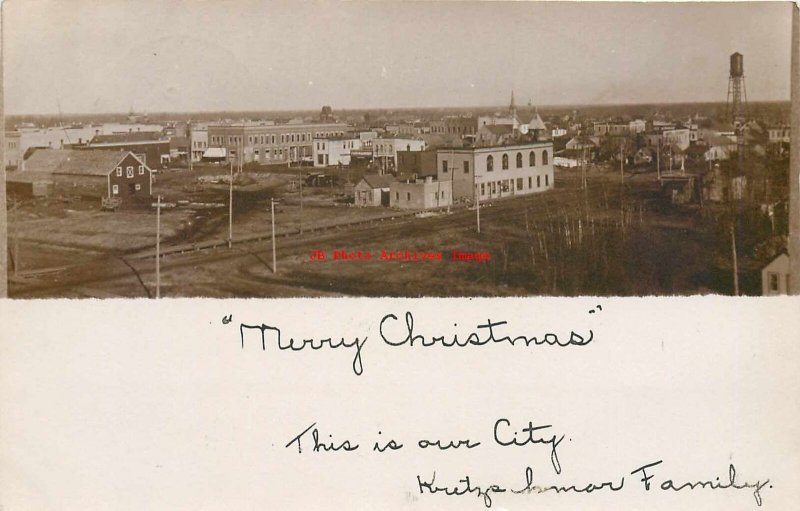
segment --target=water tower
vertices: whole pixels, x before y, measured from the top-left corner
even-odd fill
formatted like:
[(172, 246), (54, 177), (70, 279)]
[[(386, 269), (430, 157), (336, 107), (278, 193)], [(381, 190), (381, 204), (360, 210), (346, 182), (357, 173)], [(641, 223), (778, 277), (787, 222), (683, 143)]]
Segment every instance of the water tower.
[(729, 121), (733, 123), (741, 123), (747, 115), (747, 102), (743, 66), (743, 55), (737, 52), (730, 55), (730, 70), (727, 99), (726, 116)]

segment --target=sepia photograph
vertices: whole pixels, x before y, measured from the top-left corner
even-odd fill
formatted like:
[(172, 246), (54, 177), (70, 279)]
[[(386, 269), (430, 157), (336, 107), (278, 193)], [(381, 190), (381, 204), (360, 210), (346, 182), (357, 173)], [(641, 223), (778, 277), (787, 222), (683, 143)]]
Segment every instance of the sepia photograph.
[(5, 271), (8, 297), (19, 298), (394, 296), (398, 297), (780, 295), (790, 291), (790, 160), (792, 124), (790, 99), (792, 2), (684, 3), (491, 2), (177, 1), (10, 0), (3, 3), (4, 143), (7, 234)]

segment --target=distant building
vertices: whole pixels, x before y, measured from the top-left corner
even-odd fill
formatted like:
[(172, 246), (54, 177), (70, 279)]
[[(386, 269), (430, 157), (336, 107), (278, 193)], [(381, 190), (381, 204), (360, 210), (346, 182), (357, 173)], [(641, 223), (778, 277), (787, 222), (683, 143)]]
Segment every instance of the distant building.
[(664, 145), (675, 145), (683, 151), (689, 148), (691, 140), (691, 131), (687, 128), (677, 129), (665, 130), (661, 132)]
[(639, 119), (628, 122), (628, 126), (630, 133), (636, 134), (645, 132), (647, 128), (647, 124), (646, 121)]
[(353, 135), (343, 137), (318, 138), (313, 140), (312, 151), (313, 165), (316, 167), (321, 167), (345, 165), (350, 165), (351, 161), (351, 151), (357, 151), (362, 149), (362, 141), (360, 137)]
[(477, 145), (489, 146), (498, 145), (503, 145), (511, 142), (518, 137), (519, 133), (512, 124), (488, 124), (481, 126), (478, 130), (475, 141)]
[(553, 158), (553, 165), (557, 167), (568, 168), (573, 168), (578, 167), (579, 163), (577, 159), (566, 158), (564, 157), (557, 156)]
[(397, 159), (398, 163), (397, 170), (397, 178), (403, 180), (411, 180), (422, 179), (426, 177), (433, 177), (437, 176), (437, 150), (433, 149), (428, 149), (421, 151), (409, 151), (405, 150), (397, 151)]
[(561, 136), (566, 136), (568, 132), (566, 129), (562, 128), (553, 128), (551, 131), (551, 137), (554, 138), (563, 137)]
[(782, 253), (774, 259), (762, 269), (762, 295), (766, 296), (781, 295), (785, 295), (789, 294), (789, 258), (786, 253)]
[(319, 119), (321, 123), (332, 123), (336, 122), (331, 106), (325, 106), (322, 107)]
[(471, 135), (475, 135), (479, 126), (479, 119), (474, 116), (447, 116), (440, 120), (430, 122), (430, 133), (464, 136)]
[(566, 145), (566, 150), (592, 150), (598, 147), (599, 143), (590, 137), (582, 136), (576, 136), (569, 140)]
[(713, 134), (708, 134), (704, 136), (704, 141), (707, 147), (704, 156), (704, 161), (720, 161), (730, 159), (731, 155), (736, 149), (736, 144), (727, 137)]
[(5, 131), (4, 165), (7, 170), (19, 169), (22, 158), (21, 143), (21, 134), (17, 131)]
[(208, 130), (206, 125), (193, 125), (190, 132), (192, 161), (197, 162), (201, 161), (205, 152), (208, 148)]
[(625, 123), (595, 122), (593, 125), (593, 134), (596, 136), (623, 136), (628, 135), (631, 131), (629, 125)]
[(350, 126), (340, 123), (305, 123), (301, 122), (280, 124), (254, 122), (250, 123), (212, 124), (208, 126), (208, 142), (210, 148), (224, 148), (226, 161), (263, 164), (297, 162), (313, 156), (313, 139), (318, 138), (340, 137), (353, 131)]
[(408, 138), (380, 138), (374, 140), (372, 145), (373, 153), (373, 160), (379, 164), (383, 172), (394, 172), (397, 167), (397, 152), (402, 150), (409, 151), (421, 151), (427, 148), (424, 140)]
[(389, 197), (391, 183), (395, 180), (392, 176), (382, 175), (367, 174), (363, 176), (361, 180), (354, 186), (354, 199), (355, 205), (364, 207), (385, 206), (390, 206), (390, 195)]
[(675, 129), (677, 127), (675, 123), (666, 121), (656, 120), (652, 120), (652, 130), (660, 132), (662, 131)]
[(767, 128), (768, 136), (768, 142), (773, 144), (784, 143), (789, 144), (791, 140), (791, 127), (787, 125), (781, 125)]
[(48, 174), (52, 176), (55, 192), (61, 195), (71, 195), (91, 197), (115, 197), (126, 199), (150, 197), (152, 193), (152, 170), (131, 151), (48, 149), (42, 149), (35, 152), (25, 163), (25, 170), (20, 174), (31, 173), (43, 176)]

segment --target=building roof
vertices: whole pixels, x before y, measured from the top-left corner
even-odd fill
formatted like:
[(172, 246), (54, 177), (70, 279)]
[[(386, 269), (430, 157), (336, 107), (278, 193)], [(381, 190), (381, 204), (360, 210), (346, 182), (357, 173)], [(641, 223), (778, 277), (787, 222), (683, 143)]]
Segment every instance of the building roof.
[(531, 119), (528, 123), (528, 128), (535, 130), (545, 130), (546, 128), (545, 124), (538, 113), (536, 111)]
[(52, 174), (48, 172), (43, 172), (29, 171), (21, 171), (7, 172), (6, 177), (7, 182), (18, 183), (52, 182)]
[(25, 172), (33, 171), (54, 174), (89, 175), (106, 175), (114, 169), (117, 165), (129, 152), (127, 151), (87, 150), (39, 149), (25, 163)]
[(394, 180), (393, 176), (386, 175), (368, 174), (364, 175), (362, 179), (372, 188), (388, 188)]
[(160, 140), (162, 136), (161, 132), (155, 131), (136, 131), (136, 132), (101, 134), (95, 135), (92, 139), (90, 143), (115, 143), (136, 142)]
[(725, 136), (710, 133), (704, 136), (704, 140), (706, 141), (709, 146), (731, 146), (736, 144), (731, 139)]
[(495, 135), (502, 135), (509, 134), (513, 132), (513, 126), (508, 124), (498, 124), (488, 125), (488, 124), (481, 127), (480, 129), (484, 129)]

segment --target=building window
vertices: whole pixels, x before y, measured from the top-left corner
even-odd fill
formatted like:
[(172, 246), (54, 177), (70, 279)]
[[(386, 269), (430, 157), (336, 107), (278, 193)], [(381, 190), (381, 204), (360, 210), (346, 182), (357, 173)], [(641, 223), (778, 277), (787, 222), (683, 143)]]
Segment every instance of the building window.
[(545, 185), (546, 187), (549, 186), (549, 175), (545, 175)]
[(448, 171), (448, 162), (445, 160), (443, 160), (442, 163), (442, 171), (443, 173), (447, 173)]
[(769, 286), (769, 290), (772, 292), (778, 292), (779, 290), (779, 278), (778, 274), (774, 273), (769, 273), (768, 276)]
[(517, 153), (516, 158), (516, 167), (518, 168), (522, 168), (523, 164), (523, 158), (521, 153)]
[(112, 187), (112, 191), (113, 195), (118, 195), (119, 193), (119, 186), (116, 184), (115, 183)]
[(545, 149), (542, 154), (542, 164), (544, 165), (548, 165), (548, 153)]
[(507, 154), (503, 154), (502, 157), (502, 168), (503, 170), (507, 170), (509, 167), (508, 155)]
[(493, 156), (488, 154), (486, 162), (486, 166), (487, 172), (489, 172), (493, 171)]
[(396, 200), (400, 201), (399, 200), (399, 192), (396, 192)]
[(532, 187), (532, 177), (529, 176), (528, 179), (528, 188), (531, 189)]
[(537, 188), (540, 188), (541, 186), (541, 176), (537, 176)]
[(480, 192), (481, 196), (485, 195), (485, 183), (481, 183), (480, 188), (481, 191)]
[(522, 190), (523, 186), (523, 178), (519, 177), (521, 178), (517, 178), (516, 187), (518, 190)]
[(121, 166), (116, 168), (116, 175), (119, 177), (123, 176), (122, 175), (122, 168)]
[(411, 196), (410, 192), (407, 192), (407, 201), (410, 201), (411, 200)]
[(126, 167), (126, 177), (129, 178), (133, 178), (134, 176), (134, 170), (133, 166), (130, 166)]
[(318, 156), (318, 164), (323, 165), (324, 163), (324, 155), (320, 154)]
[(468, 161), (464, 161), (463, 164), (463, 171), (465, 174), (469, 173), (469, 163)]
[(138, 167), (138, 171), (139, 175), (144, 175), (144, 167), (143, 165), (139, 165)]
[(534, 167), (536, 164), (536, 156), (534, 151), (531, 151), (529, 154), (529, 166)]
[(136, 191), (140, 191), (141, 189), (141, 184), (137, 184), (139, 183), (135, 184), (135, 189)]

